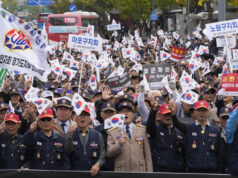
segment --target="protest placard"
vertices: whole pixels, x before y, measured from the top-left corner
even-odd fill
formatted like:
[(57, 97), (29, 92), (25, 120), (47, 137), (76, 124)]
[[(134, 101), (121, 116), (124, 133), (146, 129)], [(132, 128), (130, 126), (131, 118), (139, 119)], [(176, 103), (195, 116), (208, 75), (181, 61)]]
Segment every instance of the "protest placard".
[(126, 87), (130, 85), (130, 76), (128, 72), (124, 72), (123, 75), (114, 77), (107, 79), (107, 80), (106, 84), (112, 89), (117, 90), (121, 89), (123, 86), (127, 86)]
[(221, 85), (222, 87), (225, 91), (224, 90), (224, 95), (233, 96), (238, 96), (238, 73), (230, 73), (226, 74), (223, 74), (222, 77), (222, 81)]
[(108, 31), (121, 30), (121, 24), (109, 24), (111, 25), (107, 25), (107, 29)]
[(92, 37), (84, 35), (78, 35), (70, 34), (68, 40), (68, 46), (69, 48), (86, 49), (92, 51), (102, 51), (102, 38), (98, 37)]
[(144, 73), (147, 80), (149, 84), (150, 89), (156, 89), (163, 88), (163, 85), (162, 80), (166, 75), (170, 76), (171, 74), (171, 65), (165, 62), (163, 63), (153, 64), (149, 64), (143, 65), (143, 73)]
[(180, 48), (175, 46), (173, 46), (171, 52), (171, 56), (170, 60), (177, 62), (182, 61), (180, 60), (184, 59), (185, 56), (187, 52), (187, 49)]
[(231, 34), (235, 34), (238, 33), (238, 19), (234, 19), (232, 20), (224, 21), (213, 23), (206, 24), (206, 34), (210, 37), (216, 37), (223, 36)]

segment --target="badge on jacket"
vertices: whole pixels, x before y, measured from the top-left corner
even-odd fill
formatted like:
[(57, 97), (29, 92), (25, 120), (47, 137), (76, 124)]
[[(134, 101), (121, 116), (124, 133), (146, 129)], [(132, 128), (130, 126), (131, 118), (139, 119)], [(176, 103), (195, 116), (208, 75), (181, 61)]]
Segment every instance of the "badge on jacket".
[(93, 152), (93, 157), (97, 157), (97, 152)]
[(59, 148), (63, 146), (63, 144), (59, 142), (55, 142), (54, 145), (55, 147)]
[(142, 144), (143, 142), (143, 137), (141, 136), (137, 136), (136, 138), (135, 136), (135, 140), (138, 144)]
[(197, 146), (195, 140), (192, 145), (192, 148), (195, 149), (196, 149)]
[(98, 147), (98, 144), (94, 142), (93, 142), (89, 145), (92, 147)]
[(60, 160), (61, 158), (61, 154), (59, 152), (57, 155), (57, 159)]
[(38, 158), (42, 157), (40, 155), (40, 150), (37, 150), (37, 152), (36, 157)]

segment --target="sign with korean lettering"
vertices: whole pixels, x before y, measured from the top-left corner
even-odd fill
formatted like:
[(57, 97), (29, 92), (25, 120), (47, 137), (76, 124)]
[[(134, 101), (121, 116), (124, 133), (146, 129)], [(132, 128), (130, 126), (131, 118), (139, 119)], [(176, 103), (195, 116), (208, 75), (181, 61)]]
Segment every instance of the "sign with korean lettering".
[(175, 46), (173, 46), (171, 52), (171, 56), (170, 60), (177, 62), (178, 62), (185, 58), (186, 52), (187, 54), (187, 49), (180, 48)]
[(131, 82), (129, 73), (128, 72), (124, 72), (123, 75), (115, 77), (109, 78), (106, 83), (110, 88), (111, 89), (118, 90), (122, 88), (123, 86), (127, 86), (126, 87), (130, 85)]
[[(231, 48), (235, 48), (236, 44), (236, 37), (233, 35), (229, 35), (231, 36), (227, 36), (228, 47)], [(216, 39), (217, 47), (222, 47), (226, 46), (226, 40), (224, 36), (222, 36), (217, 38)]]
[(164, 63), (153, 64), (149, 64), (143, 65), (143, 72), (145, 75), (145, 76), (147, 79), (150, 89), (158, 89), (163, 88), (163, 85), (162, 80), (166, 75), (170, 76), (171, 74), (171, 67), (169, 63), (163, 62)]
[(232, 52), (233, 58), (231, 60), (232, 69), (234, 70), (238, 70), (238, 49), (233, 49)]
[(92, 37), (84, 35), (76, 35), (70, 34), (68, 40), (68, 46), (69, 48), (73, 48), (86, 49), (92, 51), (102, 51), (102, 38), (98, 37)]
[(108, 31), (121, 30), (121, 24), (109, 24), (111, 25), (107, 25), (107, 29)]
[(221, 85), (224, 90), (225, 88), (225, 95), (232, 96), (238, 96), (238, 73), (229, 73), (227, 74), (223, 74), (222, 77), (222, 81)]
[(216, 37), (223, 36), (231, 34), (235, 34), (238, 33), (238, 19), (233, 19), (233, 20), (217, 22), (218, 23), (212, 23), (206, 24), (206, 31), (208, 36), (211, 37)]

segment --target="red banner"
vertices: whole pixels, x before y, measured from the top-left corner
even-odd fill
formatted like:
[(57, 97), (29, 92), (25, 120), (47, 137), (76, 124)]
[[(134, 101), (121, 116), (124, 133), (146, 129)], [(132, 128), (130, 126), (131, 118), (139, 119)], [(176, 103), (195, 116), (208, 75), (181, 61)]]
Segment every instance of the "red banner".
[(222, 82), (221, 84), (223, 89), (225, 89), (225, 95), (234, 96), (238, 96), (238, 73), (229, 73), (227, 74), (223, 74), (222, 77)]
[(187, 49), (180, 48), (175, 46), (173, 46), (171, 52), (171, 56), (170, 60), (172, 60), (176, 62), (178, 62), (182, 60), (182, 58), (183, 60), (187, 52)]

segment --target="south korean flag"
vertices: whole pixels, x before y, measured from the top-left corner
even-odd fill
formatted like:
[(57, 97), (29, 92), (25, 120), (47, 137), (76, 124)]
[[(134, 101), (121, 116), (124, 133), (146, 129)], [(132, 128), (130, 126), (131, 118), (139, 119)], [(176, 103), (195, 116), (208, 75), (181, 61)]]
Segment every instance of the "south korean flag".
[(116, 115), (115, 115), (109, 118), (104, 121), (104, 129), (108, 129), (118, 127), (123, 128), (125, 117), (126, 116), (122, 114), (118, 114)]
[(190, 104), (191, 105), (198, 101), (198, 96), (199, 98), (198, 94), (197, 94), (194, 92), (190, 90), (191, 91), (188, 91), (182, 94), (181, 97), (181, 101), (187, 104)]

